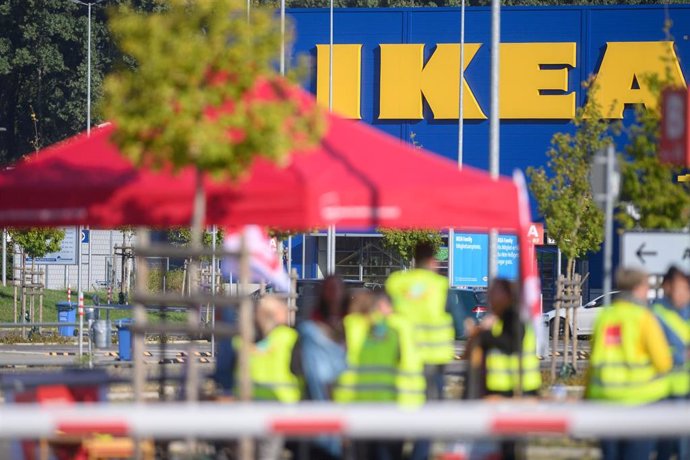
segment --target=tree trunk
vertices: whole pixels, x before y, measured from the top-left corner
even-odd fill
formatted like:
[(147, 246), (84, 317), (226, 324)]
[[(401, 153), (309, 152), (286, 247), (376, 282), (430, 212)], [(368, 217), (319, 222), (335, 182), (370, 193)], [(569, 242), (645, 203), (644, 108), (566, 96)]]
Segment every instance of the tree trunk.
[(16, 280), (13, 280), (14, 293), (13, 304), (14, 309), (13, 307), (14, 322), (16, 325), (17, 321), (18, 301), (18, 289), (17, 285)]
[(555, 309), (555, 314), (553, 322), (553, 328), (551, 328), (552, 338), (551, 363), (551, 379), (552, 383), (556, 381), (557, 352), (559, 343), (560, 317), (561, 303), (562, 303), (561, 299), (564, 294), (563, 283), (563, 275), (561, 275), (557, 282)]
[[(571, 323), (571, 315), (573, 315), (572, 304), (569, 299), (566, 303), (566, 320), (564, 328), (564, 360), (563, 358), (564, 367), (567, 367), (570, 362), (570, 336), (571, 332), (575, 335), (574, 321)], [(569, 258), (567, 268), (567, 279), (569, 283), (572, 283), (575, 269), (575, 259)], [(572, 287), (566, 291), (569, 297), (572, 295)]]
[[(22, 250), (22, 265), (20, 273), (21, 273), (22, 300), (22, 311), (21, 322), (25, 324), (26, 314), (26, 281), (25, 283), (26, 275), (26, 255)], [(23, 326), (21, 331), (22, 335), (22, 338), (26, 338), (26, 331)]]
[[(571, 328), (572, 336), (572, 365), (574, 370), (577, 371), (577, 360), (578, 338), (577, 307), (580, 305), (574, 304), (572, 306), (572, 330)], [(576, 281), (576, 276), (575, 272), (576, 264), (576, 260), (569, 260), (569, 264), (568, 269), (569, 273), (569, 277), (572, 282)], [(575, 296), (579, 291), (579, 284), (573, 284), (571, 295)]]
[(30, 303), (30, 322), (35, 322), (35, 290), (34, 286), (35, 270), (35, 261), (32, 257), (31, 273), (30, 290), (31, 294)]
[[(190, 245), (192, 249), (201, 249), (203, 244), (203, 233), (205, 221), (206, 209), (205, 197), (203, 179), (203, 171), (197, 168), (196, 175), (194, 201), (193, 213), (191, 225), (191, 238)], [(194, 356), (193, 343), (194, 342), (190, 341), (188, 368), (188, 377), (186, 387), (187, 400), (191, 402), (198, 400), (198, 377), (196, 371), (195, 360), (190, 358)], [(198, 292), (200, 277), (200, 258), (193, 257), (189, 266), (189, 278), (188, 283), (190, 295)], [(200, 324), (199, 317), (200, 316), (199, 307), (188, 310), (188, 321), (190, 326), (194, 328), (198, 328)]]
[(121, 260), (121, 273), (120, 290), (121, 298), (124, 298), (125, 292), (125, 285), (126, 265), (126, 261), (127, 261), (125, 253), (126, 237), (125, 233), (126, 231), (124, 228), (122, 231), (122, 245), (121, 249), (122, 253)]

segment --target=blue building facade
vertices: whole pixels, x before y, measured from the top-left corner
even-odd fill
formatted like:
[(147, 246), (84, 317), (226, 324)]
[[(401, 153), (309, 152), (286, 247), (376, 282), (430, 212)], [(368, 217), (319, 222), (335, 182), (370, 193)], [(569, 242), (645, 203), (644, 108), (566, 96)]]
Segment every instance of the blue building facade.
[[(513, 89), (512, 94), (503, 95), (502, 112), (506, 103), (513, 104), (509, 114), (501, 117), (500, 138), (500, 172), (507, 175), (518, 169), (544, 165), (552, 136), (557, 132), (572, 132), (570, 117), (563, 108), (551, 110), (547, 116), (527, 117), (531, 111), (520, 93), (538, 90), (545, 107), (556, 98), (572, 97), (577, 108), (586, 103), (586, 93), (581, 84), (591, 76), (605, 74), (609, 100), (617, 99), (624, 124), (633, 120), (633, 107), (625, 97), (634, 98), (646, 90), (642, 69), (656, 66), (645, 51), (648, 42), (662, 50), (669, 43), (665, 61), (684, 82), (690, 60), (690, 5), (667, 6), (565, 7), (506, 7), (501, 10), (501, 42), (516, 44), (551, 44), (540, 47), (508, 47), (501, 50), (508, 66), (517, 72), (501, 74), (501, 84)], [(452, 64), (442, 60), (441, 45), (460, 43), (460, 13), (458, 8), (336, 9), (334, 19), (334, 44), (362, 45), (349, 68), (339, 67), (334, 74), (339, 83), (347, 80), (348, 90), (357, 97), (358, 113), (362, 120), (404, 141), (412, 137), (426, 149), (450, 159), (456, 159), (458, 154), (458, 118), (438, 116), (444, 97), (433, 93), (435, 83), (447, 84), (445, 77)], [(466, 67), (466, 114), (468, 97), (472, 98), (487, 118), (490, 110), (490, 8), (467, 8), (465, 42), (478, 47)], [(312, 68), (305, 86), (312, 92), (317, 92), (317, 65), (318, 45), (327, 45), (329, 40), (329, 12), (325, 9), (295, 9), (288, 12), (294, 24), (295, 39), (291, 53), (292, 63), (298, 55), (309, 55)], [(466, 119), (464, 125), (464, 163), (482, 169), (488, 169), (489, 119)], [(398, 108), (388, 85), (398, 84), (390, 73), (409, 68), (410, 56), (419, 50), (413, 46), (403, 50), (389, 45), (421, 45), (426, 83), (422, 82), (413, 97), (405, 91)], [(293, 265), (308, 276), (318, 276), (319, 236), (312, 236), (303, 251), (301, 239), (296, 237), (293, 248)], [(593, 288), (598, 286), (600, 260), (595, 256), (589, 259)], [(421, 117), (411, 117), (404, 105), (417, 97), (421, 102)], [(408, 82), (404, 89), (417, 84), (416, 77), (401, 71), (397, 77)], [(521, 68), (545, 79), (536, 83), (523, 74)], [(427, 72), (433, 58), (440, 69)], [(339, 86), (334, 84), (334, 99), (338, 99)], [(334, 65), (338, 66), (340, 57), (336, 49)], [(664, 30), (667, 19), (671, 21), (670, 30)], [(458, 96), (447, 91), (447, 98)], [(321, 71), (318, 78), (328, 78)], [(357, 73), (360, 81), (352, 82)]]

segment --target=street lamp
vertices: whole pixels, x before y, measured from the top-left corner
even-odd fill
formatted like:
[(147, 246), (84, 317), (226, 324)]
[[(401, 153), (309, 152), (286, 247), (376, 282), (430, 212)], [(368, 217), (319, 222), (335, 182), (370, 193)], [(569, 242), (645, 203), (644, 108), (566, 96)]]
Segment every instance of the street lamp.
[(92, 6), (102, 2), (105, 0), (93, 0), (89, 1), (73, 0), (69, 0), (75, 3), (83, 6), (87, 6), (88, 10), (88, 29), (87, 36), (88, 34), (87, 57), (87, 136), (90, 136), (91, 124), (91, 14)]

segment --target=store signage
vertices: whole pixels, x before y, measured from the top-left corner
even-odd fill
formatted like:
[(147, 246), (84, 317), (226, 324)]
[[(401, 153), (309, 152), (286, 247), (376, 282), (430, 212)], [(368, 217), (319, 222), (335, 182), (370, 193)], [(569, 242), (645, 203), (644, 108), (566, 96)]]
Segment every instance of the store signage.
[[(435, 119), (458, 119), (460, 45), (456, 43), (439, 43), (434, 45), (418, 44), (380, 44), (378, 107), (377, 118), (381, 120), (418, 120), (423, 118), (423, 98), (427, 102)], [(548, 43), (502, 43), (500, 53), (500, 118), (505, 119), (572, 119), (576, 110), (576, 88), (569, 81), (569, 71), (577, 67), (577, 42), (552, 42)], [(626, 104), (643, 104), (649, 108), (656, 108), (657, 100), (647, 82), (646, 75), (668, 75), (671, 80), (684, 87), (685, 83), (673, 42), (668, 41), (606, 42), (594, 83), (598, 89), (595, 95), (598, 104), (608, 119), (622, 119)], [(362, 44), (335, 44), (333, 48), (333, 109), (347, 118), (361, 119)], [(329, 46), (320, 44), (316, 46), (317, 64), (317, 98), (321, 104), (328, 106), (329, 94)], [(482, 107), (477, 100), (472, 87), (466, 79), (464, 83), (464, 118), (482, 120), (487, 118), (488, 107)], [(471, 74), (473, 59), (485, 43), (467, 43), (464, 47), (464, 68)], [(434, 47), (431, 56), (425, 61), (425, 53), (430, 45)]]

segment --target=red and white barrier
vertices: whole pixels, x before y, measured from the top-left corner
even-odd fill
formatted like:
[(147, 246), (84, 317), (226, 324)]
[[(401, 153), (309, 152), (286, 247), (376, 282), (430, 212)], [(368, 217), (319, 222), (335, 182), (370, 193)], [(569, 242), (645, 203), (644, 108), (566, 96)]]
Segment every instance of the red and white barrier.
[(81, 317), (85, 316), (84, 315), (84, 297), (83, 292), (80, 291), (78, 297), (78, 315)]
[(63, 406), (5, 405), (0, 410), (0, 438), (21, 439), (48, 437), (60, 432), (72, 435), (86, 435), (93, 433), (134, 436), (158, 439), (196, 438), (201, 439), (229, 439), (241, 437), (267, 437), (277, 434), (288, 436), (308, 437), (324, 434), (338, 435), (350, 438), (431, 438), (441, 440), (542, 436), (547, 435), (601, 438), (611, 437), (624, 438), (690, 435), (690, 404), (685, 403), (632, 407), (585, 403), (570, 404), (520, 403), (445, 402), (428, 404), (416, 410), (404, 410), (392, 405), (357, 405), (343, 406), (327, 403), (304, 403), (296, 405), (282, 405), (270, 403), (239, 404), (199, 403), (88, 405)]
[(67, 300), (71, 305), (71, 285), (68, 284), (67, 293)]
[(79, 291), (78, 296), (78, 306), (79, 328), (78, 335), (79, 356), (81, 357), (83, 354), (83, 340), (84, 318), (84, 296), (82, 291)]

